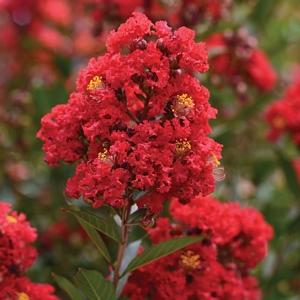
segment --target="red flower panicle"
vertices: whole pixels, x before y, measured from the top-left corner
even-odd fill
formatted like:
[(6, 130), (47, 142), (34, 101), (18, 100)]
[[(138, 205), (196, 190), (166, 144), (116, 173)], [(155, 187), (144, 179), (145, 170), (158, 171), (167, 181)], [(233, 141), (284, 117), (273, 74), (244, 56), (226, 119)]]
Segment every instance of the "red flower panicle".
[(166, 218), (157, 219), (157, 227), (149, 229), (150, 238), (154, 244), (176, 237), (201, 235), (205, 238), (201, 241), (136, 270), (132, 273), (124, 290), (123, 294), (128, 296), (132, 300), (153, 299), (176, 299), (180, 300), (201, 299), (226, 299), (244, 300), (261, 299), (261, 292), (257, 287), (258, 283), (256, 279), (250, 275), (250, 268), (255, 267), (257, 263), (264, 258), (267, 248), (267, 243), (271, 238), (273, 233), (272, 229), (263, 219), (262, 215), (257, 211), (251, 208), (242, 209), (235, 203), (223, 204), (210, 197), (196, 197), (188, 205), (182, 206), (177, 199), (172, 201), (170, 208), (171, 215), (177, 223), (172, 223)]
[(209, 92), (192, 76), (196, 72), (204, 72), (208, 69), (207, 58), (208, 54), (203, 43), (194, 43), (195, 32), (183, 26), (173, 33), (164, 21), (159, 21), (154, 24), (144, 15), (137, 12), (116, 30), (111, 31), (106, 43), (108, 51), (104, 56), (91, 59), (87, 67), (80, 71), (77, 83), (77, 92), (72, 93), (67, 104), (54, 107), (50, 113), (42, 118), (42, 127), (36, 135), (44, 141), (45, 160), (49, 165), (58, 166), (60, 160), (66, 163), (77, 163), (75, 175), (68, 180), (66, 190), (70, 197), (78, 198), (82, 195), (85, 201), (96, 208), (104, 204), (120, 208), (126, 206), (129, 200), (139, 191), (144, 191), (143, 196), (135, 198), (139, 207), (146, 207), (153, 213), (159, 213), (162, 208), (162, 202), (176, 196), (184, 203), (200, 193), (205, 196), (214, 190), (214, 171), (219, 163), (221, 145), (206, 136), (211, 130), (207, 120), (215, 117), (217, 111), (208, 104)]
[(277, 80), (277, 76), (272, 67), (267, 57), (263, 51), (256, 48), (257, 40), (253, 37), (249, 36), (245, 29), (242, 28), (235, 33), (227, 31), (223, 34), (216, 34), (212, 36), (206, 41), (209, 49), (213, 51), (221, 51), (221, 53), (214, 56), (210, 61), (211, 72), (215, 75), (224, 77), (224, 80), (232, 85), (236, 90), (236, 91), (242, 98), (246, 96), (247, 92), (248, 86), (254, 86), (263, 91), (270, 91), (274, 86)]
[(286, 133), (290, 134), (294, 143), (300, 148), (300, 75), (299, 69), (294, 81), (286, 91), (283, 98), (274, 102), (269, 106), (265, 117), (267, 122), (270, 124), (271, 128), (268, 134), (268, 139), (272, 141), (276, 141), (282, 134)]
[(22, 213), (18, 215), (14, 210), (11, 214), (11, 206), (3, 202), (0, 202), (0, 259), (1, 263), (0, 268), (0, 278), (7, 276), (14, 275), (21, 276), (25, 274), (27, 270), (33, 263), (37, 257), (37, 252), (35, 248), (29, 244), (35, 241), (37, 237), (36, 229), (29, 226), (31, 225), (26, 220), (26, 216)]
[(22, 213), (18, 214), (15, 210), (11, 212), (11, 205), (0, 201), (0, 286), (0, 299), (15, 299), (22, 300), (24, 299), (37, 300), (42, 298), (46, 300), (59, 300), (56, 296), (50, 295), (55, 291), (53, 286), (46, 284), (39, 284), (31, 283), (29, 279), (25, 277), (27, 270), (33, 263), (37, 257), (37, 250), (32, 246), (28, 245), (36, 240), (37, 236), (36, 229), (31, 227), (28, 221), (26, 221), (26, 216)]

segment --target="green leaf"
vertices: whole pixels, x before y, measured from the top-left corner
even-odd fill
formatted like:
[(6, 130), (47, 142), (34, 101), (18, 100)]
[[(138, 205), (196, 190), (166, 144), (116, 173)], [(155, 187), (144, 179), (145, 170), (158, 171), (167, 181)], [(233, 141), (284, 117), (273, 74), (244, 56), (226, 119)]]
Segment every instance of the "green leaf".
[(267, 20), (273, 15), (277, 5), (278, 5), (280, 1), (278, 0), (269, 1), (263, 0), (259, 0), (255, 6), (250, 17), (254, 22), (256, 24), (260, 27), (260, 29), (268, 24)]
[(108, 263), (112, 265), (113, 264), (112, 261), (111, 257), (105, 244), (102, 239), (97, 230), (96, 230), (88, 223), (77, 217), (76, 217), (79, 222), (86, 232), (95, 245), (99, 251), (101, 253)]
[(292, 220), (288, 226), (287, 232), (290, 233), (297, 233), (299, 232), (300, 224), (300, 218), (298, 215), (298, 217)]
[(297, 177), (293, 168), (291, 165), (291, 163), (281, 152), (277, 150), (278, 151), (275, 150), (276, 153), (280, 164), (284, 173), (286, 178), (287, 184), (290, 190), (294, 195), (297, 200), (300, 198), (300, 188)]
[(77, 206), (73, 204), (70, 204), (69, 206), (71, 210), (76, 211), (80, 211), (80, 208)]
[(140, 208), (142, 209), (138, 209), (133, 213), (129, 216), (128, 223), (132, 223), (140, 220), (140, 219), (147, 211), (147, 209), (145, 208)]
[(82, 211), (75, 211), (68, 209), (61, 209), (65, 212), (73, 214), (76, 218), (81, 220), (89, 224), (93, 227), (111, 238), (119, 243), (122, 243), (121, 238), (116, 228), (108, 221), (98, 216)]
[(135, 92), (134, 92), (138, 99), (139, 99), (144, 102), (146, 102), (146, 98), (142, 95)]
[(84, 298), (79, 291), (69, 280), (64, 277), (61, 276), (54, 273), (52, 273), (52, 275), (54, 279), (60, 288), (64, 290), (71, 298), (73, 300), (84, 300)]
[(89, 300), (115, 300), (115, 293), (113, 284), (105, 279), (101, 273), (95, 270), (88, 270), (80, 269), (76, 276), (75, 275), (75, 280), (76, 284)]
[(130, 272), (134, 270), (152, 262), (170, 254), (180, 249), (196, 242), (202, 241), (203, 237), (187, 237), (171, 239), (158, 244), (146, 250), (137, 256), (131, 261), (126, 269), (123, 273), (121, 277)]
[(138, 189), (136, 189), (133, 194), (132, 197), (133, 201), (136, 202), (141, 198), (150, 192), (149, 190), (143, 191), (142, 191)]

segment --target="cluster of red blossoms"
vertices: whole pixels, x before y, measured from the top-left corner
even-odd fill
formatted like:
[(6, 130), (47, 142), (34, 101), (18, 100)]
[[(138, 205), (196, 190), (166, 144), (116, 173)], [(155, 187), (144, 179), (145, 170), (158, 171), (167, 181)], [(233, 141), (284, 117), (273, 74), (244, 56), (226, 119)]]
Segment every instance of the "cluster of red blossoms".
[(300, 148), (300, 76), (300, 72), (299, 70), (292, 85), (287, 89), (283, 98), (272, 103), (267, 110), (265, 118), (271, 127), (270, 131), (268, 135), (269, 140), (276, 141), (282, 134), (286, 133), (290, 134), (294, 143)]
[(212, 36), (206, 41), (208, 48), (214, 51), (220, 51), (220, 54), (215, 55), (210, 61), (211, 73), (223, 77), (223, 80), (217, 80), (217, 76), (215, 79), (216, 83), (226, 82), (232, 85), (236, 89), (236, 93), (242, 97), (247, 95), (248, 86), (254, 86), (262, 91), (270, 91), (274, 86), (277, 80), (277, 76), (272, 67), (267, 57), (262, 50), (256, 48), (257, 40), (253, 37), (248, 35), (247, 31), (243, 27), (236, 32), (235, 32), (229, 30), (224, 32), (223, 34), (219, 33)]
[(16, 211), (11, 211), (11, 205), (0, 201), (0, 299), (37, 300), (42, 298), (46, 300), (58, 300), (57, 296), (51, 295), (54, 291), (54, 287), (48, 284), (40, 284), (32, 283), (26, 276), (27, 269), (31, 266), (37, 257), (37, 250), (32, 246), (28, 245), (36, 240), (37, 236), (36, 229), (31, 227), (24, 214), (20, 213), (19, 216)]
[(157, 219), (157, 227), (149, 229), (150, 238), (154, 244), (173, 238), (185, 236), (204, 236), (203, 240), (165, 257), (137, 270), (132, 273), (122, 294), (129, 296), (130, 300), (155, 299), (161, 300), (166, 299), (190, 300), (195, 299), (219, 299), (252, 300), (261, 298), (261, 291), (257, 288), (258, 282), (249, 272), (265, 257), (267, 250), (267, 242), (273, 237), (273, 230), (264, 220), (262, 215), (252, 208), (242, 208), (236, 203), (221, 204), (211, 196), (194, 198), (188, 205), (182, 206), (177, 199), (171, 201), (170, 212), (176, 223), (170, 223), (170, 219), (166, 218)]
[[(43, 149), (46, 153), (45, 160), (50, 166), (58, 166), (60, 160), (66, 163), (77, 163), (75, 175), (68, 180), (66, 190), (69, 197), (77, 198), (81, 197), (96, 208), (105, 204), (119, 208), (126, 206), (129, 200), (137, 200), (138, 207), (146, 207), (153, 213), (159, 213), (162, 208), (162, 202), (174, 197), (179, 198), (181, 203), (187, 203), (191, 198), (200, 194), (207, 195), (214, 190), (214, 172), (219, 172), (221, 146), (206, 135), (211, 131), (208, 119), (215, 117), (216, 111), (208, 104), (209, 93), (192, 74), (208, 70), (207, 53), (204, 43), (194, 43), (195, 32), (183, 26), (173, 33), (165, 21), (159, 21), (154, 24), (144, 15), (137, 12), (116, 30), (111, 31), (106, 44), (108, 51), (105, 55), (90, 60), (86, 69), (81, 70), (77, 82), (77, 92), (72, 93), (67, 104), (55, 106), (51, 112), (42, 118), (42, 127), (36, 136), (44, 141)], [(139, 191), (143, 191), (139, 197), (135, 197)]]

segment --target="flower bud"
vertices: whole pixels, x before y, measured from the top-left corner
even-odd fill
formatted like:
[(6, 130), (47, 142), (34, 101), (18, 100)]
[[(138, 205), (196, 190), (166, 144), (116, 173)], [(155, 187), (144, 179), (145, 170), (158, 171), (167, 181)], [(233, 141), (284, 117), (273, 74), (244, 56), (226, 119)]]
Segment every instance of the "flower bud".
[(141, 40), (139, 40), (136, 46), (137, 49), (144, 50), (147, 48), (147, 42), (143, 39)]
[(125, 123), (121, 122), (117, 123), (115, 127), (117, 131), (127, 131), (127, 125)]
[(109, 139), (108, 138), (104, 138), (102, 144), (103, 147), (107, 149), (109, 148), (111, 143)]
[(145, 228), (149, 228), (153, 227), (153, 226), (155, 223), (155, 221), (153, 217), (151, 216), (153, 215), (147, 215), (145, 216), (144, 216), (142, 220), (140, 222), (140, 226), (144, 227)]

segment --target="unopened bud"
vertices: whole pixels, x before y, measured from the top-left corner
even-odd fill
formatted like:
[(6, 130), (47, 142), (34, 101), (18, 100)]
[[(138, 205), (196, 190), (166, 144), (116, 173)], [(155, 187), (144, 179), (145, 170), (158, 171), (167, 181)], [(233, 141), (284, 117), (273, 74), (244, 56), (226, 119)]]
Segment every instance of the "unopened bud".
[(128, 128), (127, 131), (128, 136), (131, 137), (136, 133), (136, 130), (132, 128)]
[(203, 230), (197, 227), (193, 227), (195, 228), (190, 228), (187, 230), (187, 234), (188, 236), (193, 235), (199, 235), (201, 234)]
[(107, 149), (109, 148), (111, 143), (109, 139), (108, 138), (104, 138), (102, 144), (103, 147)]
[(146, 216), (148, 215), (144, 216), (143, 218), (140, 222), (140, 226), (141, 226), (145, 228), (149, 228), (154, 227), (152, 226), (156, 223), (155, 222), (154, 218), (150, 215)]
[(179, 77), (182, 73), (181, 69), (177, 69), (175, 70), (171, 70), (170, 73), (170, 77), (175, 77), (179, 75)]
[(159, 39), (158, 39), (156, 43), (156, 47), (161, 50), (163, 50), (164, 46), (163, 39), (161, 38)]
[(190, 201), (187, 200), (189, 199), (185, 199), (181, 198), (177, 201), (180, 201), (178, 202), (184, 205), (190, 202)]
[(173, 56), (170, 56), (169, 58), (170, 68), (173, 69), (178, 69), (179, 66), (178, 65), (177, 58)]
[(120, 122), (116, 124), (116, 130), (119, 131), (126, 131), (127, 129), (127, 125), (125, 123), (121, 122)]
[(171, 236), (178, 236), (183, 234), (183, 230), (182, 226), (181, 226), (178, 224), (171, 224), (170, 233)]
[(141, 40), (139, 40), (136, 46), (137, 49), (144, 50), (147, 48), (147, 42), (143, 39)]

